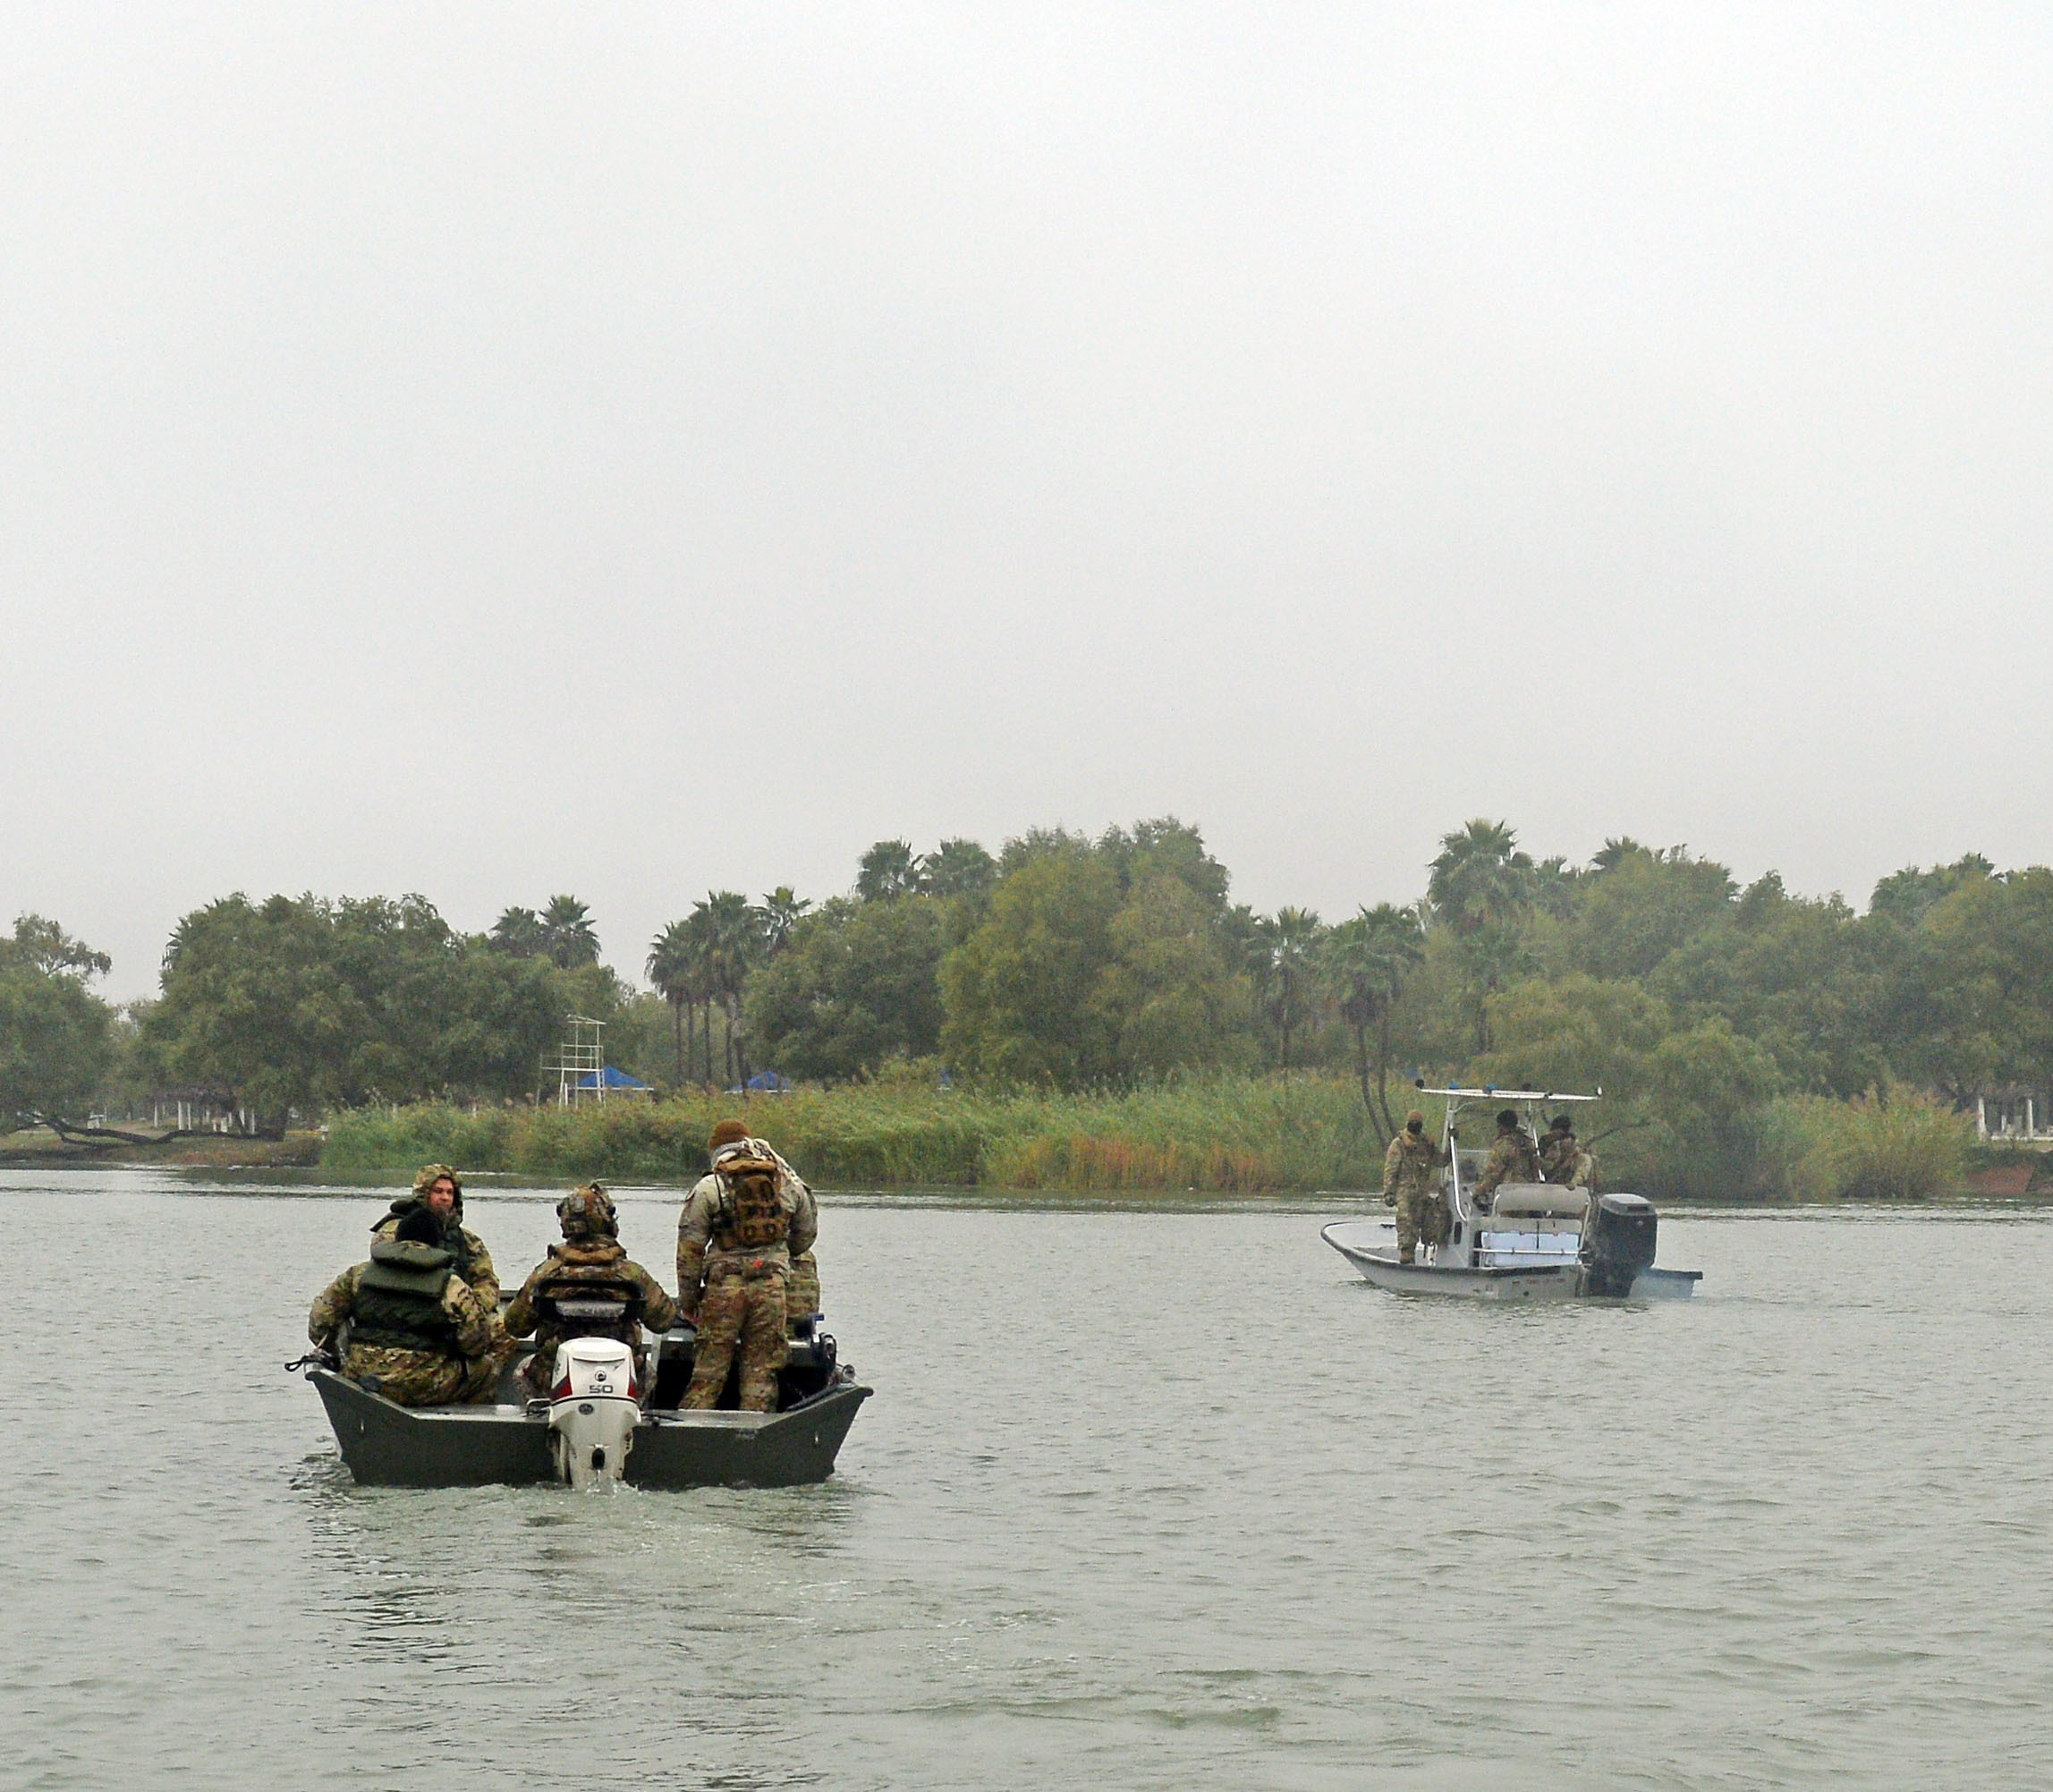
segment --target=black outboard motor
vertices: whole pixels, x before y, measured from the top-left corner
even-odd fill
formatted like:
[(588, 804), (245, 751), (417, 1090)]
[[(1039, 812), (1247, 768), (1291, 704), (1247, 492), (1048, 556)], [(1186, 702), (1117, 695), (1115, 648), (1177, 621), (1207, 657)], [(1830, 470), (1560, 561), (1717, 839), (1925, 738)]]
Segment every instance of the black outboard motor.
[(1599, 1297), (1622, 1297), (1628, 1295), (1640, 1272), (1652, 1265), (1656, 1253), (1657, 1215), (1651, 1202), (1633, 1193), (1607, 1193), (1594, 1197), (1583, 1233), (1579, 1256), (1582, 1267), (1581, 1293)]

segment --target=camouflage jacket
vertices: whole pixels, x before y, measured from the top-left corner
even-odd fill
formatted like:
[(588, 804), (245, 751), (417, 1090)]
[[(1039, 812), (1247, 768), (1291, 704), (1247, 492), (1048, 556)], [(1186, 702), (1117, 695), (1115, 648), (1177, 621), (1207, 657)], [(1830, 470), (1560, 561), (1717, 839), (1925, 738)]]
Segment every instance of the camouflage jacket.
[[(481, 1358), (496, 1347), (502, 1336), (495, 1304), (489, 1307), (464, 1280), (453, 1273), (444, 1287), (441, 1298), (442, 1309), (454, 1329), (457, 1350), (467, 1359)], [(360, 1281), (370, 1264), (360, 1263), (341, 1273), (316, 1299), (310, 1312), (309, 1338), (318, 1348), (333, 1349), (338, 1327), (355, 1312)]]
[[(461, 1195), (443, 1225), (444, 1244), (454, 1254), (456, 1272), (496, 1313), (503, 1294), (490, 1255), (480, 1238), (462, 1225)], [(402, 1218), (421, 1203), (417, 1197), (408, 1196), (394, 1202), (390, 1211), (374, 1227), (372, 1237), (394, 1238)]]
[(681, 1216), (677, 1255), (679, 1303), (688, 1315), (696, 1315), (708, 1270), (722, 1265), (756, 1260), (789, 1273), (792, 1259), (810, 1252), (818, 1236), (817, 1203), (808, 1185), (763, 1142), (752, 1140), (723, 1151), (715, 1164), (730, 1156), (754, 1156), (774, 1159), (778, 1167), (778, 1193), (790, 1218), (785, 1242), (763, 1249), (724, 1248), (717, 1236), (723, 1185), (717, 1169), (701, 1178), (691, 1192)]
[[(631, 1286), (639, 1295), (640, 1321), (657, 1332), (668, 1332), (678, 1321), (677, 1305), (647, 1269), (627, 1258), (623, 1246), (610, 1238), (552, 1244), (547, 1259), (532, 1271), (506, 1310), (504, 1321), (506, 1331), (516, 1338), (536, 1333), (539, 1351), (545, 1335), (553, 1336), (562, 1329), (550, 1323), (541, 1308), (547, 1295), (574, 1295), (581, 1286)], [(629, 1322), (623, 1321), (618, 1332), (606, 1328), (602, 1335), (617, 1336), (629, 1344), (640, 1343), (640, 1325), (628, 1336)]]
[(1402, 1129), (1390, 1142), (1384, 1164), (1383, 1193), (1386, 1202), (1393, 1204), (1406, 1194), (1424, 1195), (1437, 1187), (1438, 1169), (1447, 1162), (1446, 1151), (1421, 1134), (1416, 1135)]
[(1576, 1138), (1558, 1138), (1540, 1151), (1540, 1163), (1548, 1182), (1574, 1188), (1587, 1189), (1593, 1187), (1596, 1163), (1592, 1155)]
[(1538, 1158), (1531, 1142), (1523, 1131), (1497, 1134), (1483, 1170), (1470, 1192), (1478, 1197), (1489, 1194), (1505, 1183), (1537, 1183), (1542, 1179)]

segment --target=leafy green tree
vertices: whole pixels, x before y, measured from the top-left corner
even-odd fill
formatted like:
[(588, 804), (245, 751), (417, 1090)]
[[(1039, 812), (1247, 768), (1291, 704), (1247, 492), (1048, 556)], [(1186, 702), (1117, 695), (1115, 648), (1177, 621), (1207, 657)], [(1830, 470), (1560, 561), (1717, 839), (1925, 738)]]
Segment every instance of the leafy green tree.
[(596, 973), (555, 972), (546, 961), (517, 959), (454, 935), (424, 898), (342, 900), (276, 896), (258, 905), (238, 894), (182, 917), (165, 954), (162, 996), (142, 1021), (143, 1042), (168, 1074), (191, 1081), (224, 1083), (273, 1131), (283, 1128), (289, 1110), (457, 1093), (511, 1093), (532, 1086), (539, 1056), (556, 1036), (565, 1005), (559, 978)]
[(1118, 1071), (1116, 1024), (1099, 994), (1099, 981), (1114, 955), (1112, 927), (1124, 896), (1115, 866), (1082, 843), (1067, 838), (1021, 857), (994, 889), (987, 919), (943, 960), (944, 1051), (954, 1066), (969, 1073), (1070, 1088), (1113, 1078)]
[(798, 1078), (838, 1082), (873, 1073), (892, 1060), (931, 1057), (937, 1049), (942, 1021), (938, 976), (944, 947), (944, 904), (931, 896), (887, 901), (832, 900), (795, 926), (785, 950), (759, 969), (749, 983), (745, 1008), (746, 1035), (781, 1073)]
[(114, 1012), (88, 988), (90, 979), (107, 971), (112, 961), (72, 938), (54, 921), (30, 913), (16, 920), (12, 938), (0, 938), (0, 1132), (45, 1117), (79, 1119), (111, 1066), (114, 1050)]
[(1661, 1142), (1654, 1170), (1659, 1192), (1685, 1198), (1735, 1199), (1752, 1193), (1764, 1108), (1782, 1087), (1774, 1061), (1762, 1048), (1739, 1035), (1720, 1017), (1662, 1039), (1648, 1057), (1647, 1111), (1655, 1117)]
[(2053, 1079), (2053, 871), (2036, 867), (1999, 877), (1972, 876), (1929, 909), (1901, 971), (1894, 1001), (1899, 1058), (1906, 1070), (1964, 1108), (1988, 1089), (2010, 1083), (2041, 1087)]
[(1700, 935), (1729, 922), (1736, 888), (1726, 867), (1704, 859), (1692, 858), (1680, 846), (1658, 853), (1637, 847), (1620, 855), (1579, 889), (1565, 917), (1564, 941), (1567, 966), (1591, 977), (1613, 980), (1646, 977), (1667, 956)]
[(864, 901), (885, 900), (919, 893), (920, 886), (920, 864), (908, 841), (898, 839), (877, 842), (861, 857), (856, 886), (856, 896)]
[(1938, 865), (1923, 871), (1912, 866), (1879, 880), (1871, 894), (1870, 914), (1912, 929), (1921, 924), (1937, 904), (1970, 884), (1991, 879), (1996, 872), (1992, 862), (1979, 854), (1969, 854), (1949, 865)]
[(1143, 878), (1130, 890), (1109, 928), (1110, 960), (1100, 972), (1094, 1002), (1114, 1035), (1116, 1064), (1123, 1075), (1158, 1076), (1177, 1069), (1208, 1067), (1244, 1068), (1251, 1058), (1251, 988), (1234, 963), (1231, 947), (1210, 903), (1174, 871), (1162, 868)]

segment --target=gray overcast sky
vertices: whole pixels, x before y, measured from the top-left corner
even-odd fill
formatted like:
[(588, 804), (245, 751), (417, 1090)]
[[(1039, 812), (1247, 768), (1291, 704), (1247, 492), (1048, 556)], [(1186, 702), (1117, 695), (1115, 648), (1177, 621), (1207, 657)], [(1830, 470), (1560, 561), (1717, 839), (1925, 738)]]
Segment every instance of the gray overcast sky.
[(6, 7), (0, 22), (0, 617), (10, 650), (0, 746), (0, 908), (43, 910), (117, 956), (112, 994), (145, 994), (175, 917), (229, 890), (426, 894), (462, 928), (566, 888), (591, 903), (609, 959), (635, 973), (652, 932), (709, 888), (844, 889), (866, 845), (1177, 814), (1198, 822), (1258, 907), (1411, 898), (1440, 833), (1484, 812), (1578, 860), (1621, 831), (1863, 900), (1877, 875), (1979, 848), (2006, 864), (2049, 858), (2053, 23), (2041, 7), (1484, 5), (257, 6)]

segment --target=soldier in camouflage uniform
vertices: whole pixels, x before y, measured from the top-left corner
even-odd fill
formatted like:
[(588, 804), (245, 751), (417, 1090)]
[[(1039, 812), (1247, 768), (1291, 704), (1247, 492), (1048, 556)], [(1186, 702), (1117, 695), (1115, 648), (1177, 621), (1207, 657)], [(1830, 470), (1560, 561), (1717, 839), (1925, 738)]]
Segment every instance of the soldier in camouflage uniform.
[(1576, 1138), (1571, 1119), (1566, 1115), (1556, 1117), (1540, 1147), (1540, 1162), (1548, 1182), (1586, 1191), (1594, 1188), (1595, 1161), (1591, 1153)]
[(681, 1217), (678, 1250), (679, 1303), (698, 1330), (694, 1372), (683, 1405), (706, 1410), (717, 1405), (739, 1346), (742, 1410), (773, 1411), (776, 1396), (776, 1372), (786, 1358), (787, 1294), (794, 1254), (810, 1251), (817, 1234), (817, 1213), (809, 1191), (736, 1121), (715, 1128), (711, 1172), (693, 1188)]
[(455, 1271), (496, 1313), (501, 1302), (501, 1288), (490, 1255), (478, 1236), (463, 1227), (462, 1193), (457, 1173), (449, 1165), (436, 1163), (424, 1166), (417, 1172), (411, 1194), (394, 1202), (388, 1213), (374, 1227), (373, 1237), (392, 1238), (404, 1215), (424, 1206), (435, 1215), (440, 1226), (443, 1244), (453, 1253)]
[(1422, 1233), (1431, 1245), (1444, 1242), (1448, 1220), (1444, 1196), (1440, 1193), (1438, 1171), (1448, 1160), (1447, 1151), (1425, 1137), (1423, 1111), (1413, 1109), (1408, 1116), (1404, 1128), (1393, 1137), (1387, 1151), (1383, 1186), (1385, 1203), (1396, 1207), (1400, 1262), (1413, 1263)]
[(345, 1321), (350, 1328), (341, 1359), (342, 1372), (399, 1405), (427, 1407), (491, 1401), (504, 1350), (496, 1313), (454, 1272), (454, 1254), (441, 1243), (442, 1225), (425, 1207), (399, 1219), (394, 1236), (374, 1241), (370, 1261), (348, 1269), (316, 1298), (310, 1315), (309, 1336), (317, 1347), (333, 1352)]
[[(539, 1395), (549, 1392), (558, 1347), (566, 1338), (582, 1337), (615, 1338), (640, 1352), (643, 1324), (662, 1334), (678, 1323), (677, 1305), (646, 1269), (627, 1258), (617, 1239), (617, 1221), (610, 1198), (598, 1183), (582, 1185), (557, 1206), (564, 1244), (550, 1246), (547, 1259), (531, 1273), (504, 1314), (505, 1329), (514, 1338), (534, 1334), (533, 1355), (525, 1372), (530, 1387)], [(590, 1304), (590, 1312), (565, 1312), (559, 1303)]]
[(1540, 1165), (1532, 1142), (1520, 1126), (1516, 1111), (1506, 1108), (1497, 1116), (1497, 1134), (1483, 1170), (1471, 1189), (1479, 1211), (1489, 1212), (1494, 1191), (1506, 1183), (1530, 1184), (1542, 1181)]

